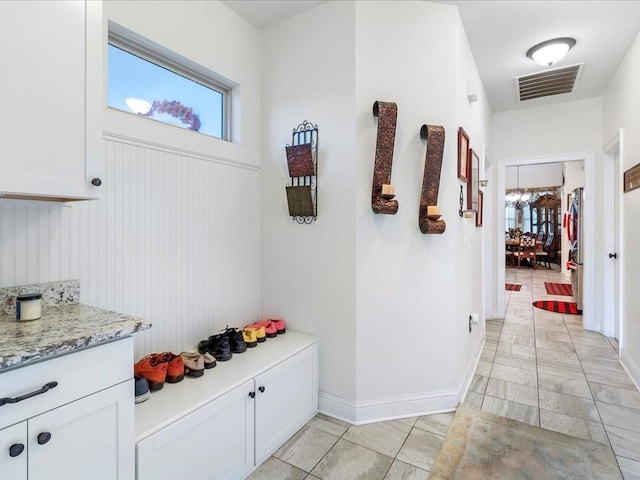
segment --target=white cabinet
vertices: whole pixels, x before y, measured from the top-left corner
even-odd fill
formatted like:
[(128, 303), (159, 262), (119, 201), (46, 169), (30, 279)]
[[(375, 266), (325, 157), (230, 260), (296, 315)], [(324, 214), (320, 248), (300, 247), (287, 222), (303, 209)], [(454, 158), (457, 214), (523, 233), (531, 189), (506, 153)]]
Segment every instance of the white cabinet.
[(216, 368), (206, 371), (204, 377), (166, 386), (163, 390), (153, 393), (151, 400), (136, 406), (136, 467), (138, 480), (153, 480), (187, 478), (231, 480), (244, 478), (318, 412), (318, 350), (315, 337), (288, 332), (237, 356), (226, 362), (219, 362)]
[(47, 480), (59, 479), (63, 480), (116, 479), (132, 478), (131, 465), (126, 463), (127, 452), (118, 451), (125, 447), (119, 440), (120, 430), (130, 430), (133, 419), (131, 412), (132, 394), (132, 379), (121, 384), (55, 409), (0, 431), (0, 443), (2, 450), (0, 465), (0, 478), (12, 479)]
[(3, 26), (0, 30), (0, 63), (3, 67), (0, 83), (3, 96), (0, 129), (2, 136), (0, 159), (0, 194), (6, 198), (40, 198), (54, 200), (66, 200), (97, 197), (102, 189), (91, 184), (92, 178), (100, 178), (103, 169), (101, 148), (102, 56), (102, 7), (100, 1), (4, 1), (0, 2), (0, 16), (3, 20)]
[(133, 341), (129, 338), (67, 355), (0, 374), (0, 398), (15, 398), (39, 390), (42, 385), (56, 381), (57, 385), (44, 393), (26, 398), (16, 403), (6, 403), (0, 407), (0, 479), (59, 480), (130, 479), (134, 477), (134, 416), (133, 381), (131, 377)]

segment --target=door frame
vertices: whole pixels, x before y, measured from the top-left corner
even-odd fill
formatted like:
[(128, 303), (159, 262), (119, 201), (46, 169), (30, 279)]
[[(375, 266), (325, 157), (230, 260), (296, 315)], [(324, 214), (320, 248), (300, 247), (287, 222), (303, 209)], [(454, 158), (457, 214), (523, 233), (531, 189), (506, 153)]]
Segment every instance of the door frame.
[[(604, 172), (603, 197), (610, 206), (618, 205), (618, 210), (613, 212), (613, 215), (603, 215), (604, 241), (603, 256), (610, 252), (616, 252), (618, 256), (617, 260), (611, 261), (605, 257), (603, 270), (604, 280), (603, 286), (610, 285), (612, 288), (605, 288), (603, 292), (603, 334), (613, 338), (617, 329), (621, 349), (623, 342), (623, 330), (624, 314), (623, 316), (624, 294), (622, 284), (624, 264), (623, 259), (624, 241), (623, 243), (624, 226), (622, 221), (624, 205), (623, 198), (623, 171), (624, 129), (620, 129), (603, 148), (604, 156), (603, 168)], [(618, 262), (618, 292), (615, 292), (615, 266), (613, 262)], [(617, 232), (614, 231), (615, 215), (618, 219), (618, 227)], [(618, 315), (615, 319), (615, 302), (618, 302)], [(615, 201), (616, 190), (619, 198)], [(615, 244), (616, 235), (618, 245)], [(616, 155), (617, 157), (617, 170), (616, 167)]]
[(504, 231), (505, 219), (504, 204), (503, 200), (506, 189), (506, 167), (552, 163), (560, 163), (584, 160), (585, 177), (584, 228), (583, 232), (585, 237), (583, 247), (585, 252), (584, 285), (583, 295), (584, 301), (583, 325), (586, 330), (602, 331), (601, 321), (595, 320), (601, 316), (595, 314), (595, 274), (596, 244), (595, 231), (596, 215), (595, 152), (579, 152), (574, 153), (529, 157), (518, 157), (501, 159), (498, 163), (497, 174), (496, 234), (496, 291), (497, 295), (496, 302), (498, 316), (504, 319), (505, 307), (505, 292), (504, 287), (505, 279)]

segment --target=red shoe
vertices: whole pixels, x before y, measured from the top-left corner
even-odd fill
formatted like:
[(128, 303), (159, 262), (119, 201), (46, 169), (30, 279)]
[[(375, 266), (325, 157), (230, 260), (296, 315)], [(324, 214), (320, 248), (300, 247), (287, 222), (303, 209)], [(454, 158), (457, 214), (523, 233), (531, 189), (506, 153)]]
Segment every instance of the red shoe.
[(178, 383), (184, 379), (184, 363), (182, 358), (180, 355), (176, 355), (170, 352), (164, 352), (159, 354), (162, 362), (167, 363), (168, 367), (167, 368), (166, 381), (169, 383)]
[(162, 389), (166, 378), (168, 363), (163, 362), (160, 355), (156, 354), (151, 354), (144, 357), (134, 365), (134, 375), (145, 378), (147, 380), (150, 390), (154, 391)]
[(265, 321), (255, 323), (246, 327), (248, 329), (253, 329), (255, 328), (264, 327), (266, 336), (268, 338), (272, 338), (276, 337), (278, 332), (276, 327), (270, 319)]
[(286, 333), (286, 329), (285, 322), (283, 319), (270, 319), (277, 331), (277, 334), (282, 334)]

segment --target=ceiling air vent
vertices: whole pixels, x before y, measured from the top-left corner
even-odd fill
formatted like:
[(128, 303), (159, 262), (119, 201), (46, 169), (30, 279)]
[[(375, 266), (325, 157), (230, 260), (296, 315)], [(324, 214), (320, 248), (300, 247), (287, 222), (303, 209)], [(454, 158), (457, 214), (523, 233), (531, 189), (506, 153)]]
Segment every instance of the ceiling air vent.
[(572, 66), (549, 70), (516, 78), (516, 86), (519, 101), (523, 101), (566, 93), (572, 93), (579, 78), (584, 64), (581, 64)]

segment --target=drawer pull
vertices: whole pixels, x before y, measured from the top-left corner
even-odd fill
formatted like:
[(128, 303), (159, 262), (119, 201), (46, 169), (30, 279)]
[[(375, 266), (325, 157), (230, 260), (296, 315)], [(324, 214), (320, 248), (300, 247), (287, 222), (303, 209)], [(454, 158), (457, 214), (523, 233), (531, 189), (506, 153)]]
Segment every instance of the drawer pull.
[(17, 397), (11, 398), (10, 397), (0, 398), (0, 406), (11, 403), (16, 403), (21, 401), (47, 392), (51, 389), (55, 388), (59, 384), (55, 380), (46, 384), (40, 389)]
[(255, 396), (255, 392), (253, 391), (251, 392), (249, 392), (249, 397), (253, 399)]
[(10, 445), (9, 452), (10, 457), (16, 457), (20, 455), (24, 450), (25, 449), (24, 444), (20, 443)]
[(39, 445), (43, 445), (49, 442), (52, 436), (50, 432), (41, 432), (37, 437), (37, 441)]
[(260, 386), (259, 389), (259, 390), (262, 394), (263, 392), (264, 394), (265, 388), (264, 386)]

